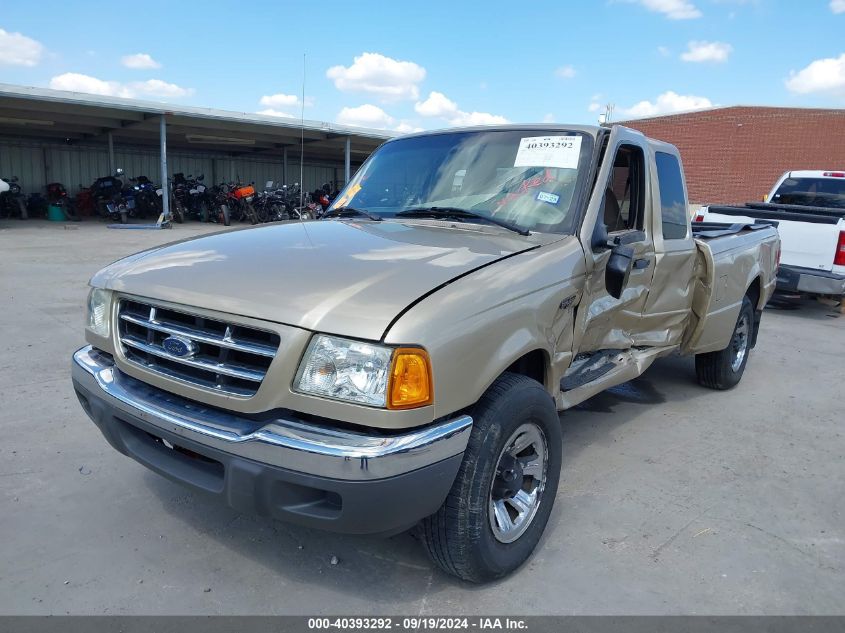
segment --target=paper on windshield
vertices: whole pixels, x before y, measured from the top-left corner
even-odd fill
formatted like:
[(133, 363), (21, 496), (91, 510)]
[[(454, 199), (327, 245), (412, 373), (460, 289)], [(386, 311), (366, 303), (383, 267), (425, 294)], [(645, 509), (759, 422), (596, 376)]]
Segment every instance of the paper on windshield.
[(519, 148), (515, 157), (514, 167), (530, 166), (551, 167), (574, 169), (578, 167), (582, 137), (578, 135), (571, 136), (546, 136), (521, 138)]

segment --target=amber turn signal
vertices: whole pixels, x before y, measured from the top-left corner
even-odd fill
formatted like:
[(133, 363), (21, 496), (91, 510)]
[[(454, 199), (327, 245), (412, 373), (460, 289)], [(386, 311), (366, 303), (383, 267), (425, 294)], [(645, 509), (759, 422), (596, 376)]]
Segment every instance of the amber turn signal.
[(387, 405), (389, 409), (404, 409), (415, 408), (428, 405), (433, 402), (433, 385), (430, 359), (426, 351), (420, 348), (398, 348), (394, 351), (388, 387), (388, 400)]

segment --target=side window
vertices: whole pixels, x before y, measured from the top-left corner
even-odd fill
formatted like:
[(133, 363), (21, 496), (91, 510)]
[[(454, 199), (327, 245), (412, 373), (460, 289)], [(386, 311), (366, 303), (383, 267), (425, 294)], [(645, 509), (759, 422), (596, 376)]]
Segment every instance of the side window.
[(631, 145), (622, 145), (618, 149), (614, 160), (612, 172), (605, 191), (604, 212), (604, 220), (609, 233), (629, 230), (642, 230), (643, 226), (644, 194), (644, 156), (641, 148)]
[(687, 201), (684, 194), (683, 181), (679, 162), (675, 156), (662, 152), (656, 152), (655, 156), (659, 188), (663, 239), (685, 239), (687, 235), (688, 217)]

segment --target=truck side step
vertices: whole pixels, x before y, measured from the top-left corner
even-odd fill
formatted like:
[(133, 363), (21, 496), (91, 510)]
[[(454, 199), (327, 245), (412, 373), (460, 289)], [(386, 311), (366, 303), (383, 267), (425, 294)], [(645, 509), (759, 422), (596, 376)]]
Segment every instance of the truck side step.
[(609, 349), (595, 352), (590, 354), (580, 355), (576, 358), (573, 364), (560, 382), (562, 391), (570, 391), (596, 380), (614, 369), (617, 365), (611, 359), (623, 351), (618, 349)]

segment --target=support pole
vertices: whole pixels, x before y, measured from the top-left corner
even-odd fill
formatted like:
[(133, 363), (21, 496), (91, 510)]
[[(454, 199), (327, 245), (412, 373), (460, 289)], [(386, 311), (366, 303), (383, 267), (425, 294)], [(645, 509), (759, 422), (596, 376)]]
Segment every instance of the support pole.
[(283, 148), (283, 185), (288, 184), (288, 148), (287, 146)]
[(344, 184), (348, 184), (350, 179), (351, 171), (351, 138), (346, 136), (345, 149), (345, 177)]
[(110, 130), (107, 135), (108, 145), (108, 154), (110, 175), (114, 175), (116, 168), (115, 164), (114, 149), (113, 138), (113, 134)]
[(171, 221), (168, 178), (166, 136), (166, 122), (165, 115), (161, 115), (159, 128), (160, 136), (160, 153), (161, 175), (161, 180), (163, 212), (163, 221), (167, 222)]

